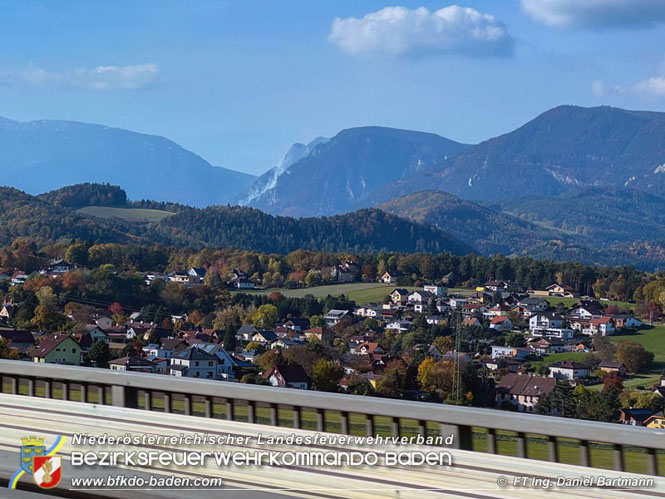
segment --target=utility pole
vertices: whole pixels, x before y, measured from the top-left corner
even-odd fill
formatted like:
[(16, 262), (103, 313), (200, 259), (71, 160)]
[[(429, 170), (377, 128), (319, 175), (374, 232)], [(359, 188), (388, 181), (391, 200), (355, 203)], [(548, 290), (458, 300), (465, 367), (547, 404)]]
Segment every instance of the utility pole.
[(456, 313), (455, 343), (454, 352), (454, 374), (452, 396), (453, 399), (456, 403), (461, 405), (463, 400), (462, 387), (462, 379), (461, 372), (462, 368), (460, 360), (460, 354), (462, 346), (463, 334), (460, 313)]

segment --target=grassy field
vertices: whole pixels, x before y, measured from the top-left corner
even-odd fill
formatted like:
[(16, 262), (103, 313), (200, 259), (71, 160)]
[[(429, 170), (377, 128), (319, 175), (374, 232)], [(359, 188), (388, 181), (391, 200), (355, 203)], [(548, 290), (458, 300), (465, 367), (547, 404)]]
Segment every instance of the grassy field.
[[(560, 303), (567, 307), (571, 307), (572, 305), (580, 300), (579, 298), (573, 298), (559, 297), (554, 296), (550, 297), (544, 297), (550, 304), (555, 307)], [(636, 304), (627, 302), (615, 301), (600, 301), (606, 307), (610, 305), (614, 304), (618, 306), (620, 310), (632, 310)]]
[[(346, 295), (348, 299), (352, 300), (359, 304), (374, 302), (379, 302), (396, 287), (394, 284), (370, 283), (346, 283), (295, 289), (277, 288), (271, 288), (260, 290), (249, 291), (245, 290), (234, 292), (245, 292), (257, 294), (269, 294), (273, 292), (281, 292), (284, 296), (297, 298), (312, 295), (318, 298), (333, 296)], [(422, 288), (406, 287), (410, 290), (420, 289)]]
[(158, 222), (165, 218), (174, 214), (173, 212), (159, 210), (132, 208), (100, 207), (102, 206), (87, 206), (76, 211), (80, 214), (102, 218), (118, 218), (129, 221), (138, 222)]
[[(348, 299), (355, 301), (358, 305), (369, 303), (373, 303), (382, 302), (384, 297), (397, 287), (403, 287), (410, 291), (419, 290), (423, 287), (403, 286), (398, 286), (394, 284), (372, 283), (346, 283), (295, 289), (277, 288), (270, 288), (258, 290), (252, 290), (232, 291), (232, 293), (240, 293), (269, 294), (273, 292), (281, 292), (284, 296), (297, 298), (312, 295), (318, 298), (332, 296), (346, 295)], [(475, 290), (463, 288), (448, 288), (449, 294), (458, 294), (467, 295), (472, 294)]]
[[(590, 447), (591, 465), (596, 468), (613, 468), (613, 446), (592, 443)], [(548, 440), (544, 435), (526, 434), (527, 457), (531, 459), (548, 460)], [(635, 448), (624, 448), (626, 471), (642, 473), (647, 472), (647, 455), (645, 449)], [(559, 439), (557, 444), (560, 462), (571, 464), (580, 464), (580, 448), (577, 440)], [(512, 432), (497, 430), (496, 435), (497, 454), (509, 456), (517, 456), (517, 444), (516, 435)], [(340, 415), (339, 411), (324, 411), (324, 431), (338, 434), (341, 430)], [(353, 413), (349, 415), (349, 428), (351, 435), (366, 435), (366, 418), (363, 414)], [(472, 445), (474, 451), (488, 452), (487, 429), (474, 427)], [(375, 434), (386, 437), (391, 435), (391, 418), (377, 415), (374, 420)], [(301, 414), (301, 429), (316, 431), (316, 411), (304, 409)], [(417, 421), (409, 419), (400, 419), (401, 436), (416, 436), (419, 428)], [(279, 427), (292, 427), (294, 414), (291, 409), (279, 407), (277, 416)], [(234, 403), (233, 420), (243, 422), (248, 420), (248, 410), (246, 405)], [(221, 400), (215, 400), (212, 409), (212, 416), (217, 419), (227, 419), (226, 406)], [(257, 407), (255, 413), (255, 422), (261, 424), (270, 424), (270, 416), (268, 407)], [(156, 392), (152, 398), (151, 410), (158, 412), (164, 412), (164, 399)], [(184, 401), (176, 395), (172, 399), (171, 413), (184, 413)], [(204, 416), (204, 403), (193, 398), (192, 411), (194, 415)], [(427, 423), (425, 429), (428, 436), (439, 436), (441, 431), (437, 423)], [(662, 452), (658, 451), (658, 474), (662, 476), (665, 472), (665, 458)], [(69, 400), (81, 401), (80, 391), (74, 384), (69, 391)], [(97, 391), (91, 388), (87, 401), (94, 404), (99, 402)], [(38, 382), (34, 392), (37, 397), (44, 397), (44, 387)], [(62, 399), (62, 390), (56, 385), (52, 391), (53, 398)], [(19, 393), (27, 395), (27, 386), (23, 383), (19, 383)], [(2, 390), (6, 393), (10, 391), (10, 383), (2, 383)], [(139, 407), (144, 407), (144, 399), (141, 393), (138, 399)], [(108, 405), (111, 401), (107, 394), (105, 401)]]

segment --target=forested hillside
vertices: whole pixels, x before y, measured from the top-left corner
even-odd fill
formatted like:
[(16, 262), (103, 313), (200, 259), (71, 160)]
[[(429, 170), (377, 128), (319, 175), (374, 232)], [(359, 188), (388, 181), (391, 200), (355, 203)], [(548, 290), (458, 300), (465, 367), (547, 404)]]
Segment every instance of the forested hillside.
[[(101, 242), (143, 241), (185, 247), (233, 247), (266, 252), (285, 253), (296, 250), (376, 252), (383, 250), (410, 252), (451, 252), (455, 254), (472, 253), (474, 249), (439, 229), (405, 220), (378, 210), (364, 210), (349, 214), (326, 218), (298, 219), (272, 216), (255, 209), (241, 207), (219, 206), (201, 209), (180, 205), (151, 202), (131, 203), (126, 206), (169, 210), (176, 213), (157, 223), (84, 217), (65, 207), (77, 208), (83, 200), (106, 203), (123, 197), (114, 186), (83, 184), (48, 193), (38, 198), (10, 188), (0, 188), (0, 244), (5, 244), (19, 237), (28, 237), (42, 243), (78, 238)], [(51, 204), (48, 200), (65, 206)]]

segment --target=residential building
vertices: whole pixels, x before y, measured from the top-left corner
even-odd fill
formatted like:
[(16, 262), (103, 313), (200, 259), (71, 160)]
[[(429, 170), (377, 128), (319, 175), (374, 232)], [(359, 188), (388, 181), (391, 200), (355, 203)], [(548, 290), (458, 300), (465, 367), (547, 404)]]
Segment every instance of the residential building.
[(497, 406), (501, 407), (504, 403), (511, 404), (516, 407), (519, 412), (533, 412), (541, 397), (547, 396), (554, 388), (557, 381), (553, 378), (524, 374), (509, 373), (502, 377), (496, 387), (497, 399)]
[(344, 310), (332, 309), (324, 316), (324, 320), (328, 327), (333, 327), (336, 325), (344, 318), (349, 314), (349, 310)]
[(171, 356), (170, 369), (172, 376), (211, 379), (215, 379), (217, 374), (218, 364), (217, 357), (195, 346), (191, 346), (183, 351)]
[(491, 321), (489, 326), (490, 328), (500, 332), (506, 332), (512, 330), (513, 325), (510, 319), (506, 316), (495, 316)]
[(39, 363), (48, 363), (72, 365), (80, 366), (82, 349), (73, 338), (66, 334), (50, 334), (42, 339), (36, 346), (33, 356), (33, 361)]
[(549, 375), (558, 379), (577, 380), (589, 377), (590, 369), (586, 364), (572, 361), (560, 361), (549, 365)]
[(109, 369), (116, 371), (128, 371), (150, 373), (154, 372), (154, 363), (145, 358), (132, 355), (123, 357), (109, 361)]
[(307, 390), (311, 387), (311, 380), (300, 365), (277, 365), (264, 373), (262, 377), (270, 382), (271, 385), (277, 387), (286, 387)]
[(602, 371), (606, 373), (615, 373), (621, 376), (625, 376), (627, 372), (627, 368), (622, 362), (612, 361), (601, 361), (598, 367)]

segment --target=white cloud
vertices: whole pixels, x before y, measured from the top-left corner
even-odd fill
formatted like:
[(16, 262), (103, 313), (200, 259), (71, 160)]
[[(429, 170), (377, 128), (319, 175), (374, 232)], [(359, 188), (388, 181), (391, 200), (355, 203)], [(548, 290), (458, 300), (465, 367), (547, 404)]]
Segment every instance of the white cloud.
[(156, 82), (159, 76), (159, 67), (153, 63), (139, 65), (117, 66), (101, 66), (91, 69), (79, 68), (58, 72), (50, 72), (32, 65), (24, 69), (5, 71), (0, 71), (0, 85), (16, 87), (17, 86), (43, 86), (48, 85), (67, 88), (76, 88), (97, 91), (124, 90), (135, 90), (144, 88)]
[(387, 7), (359, 18), (351, 17), (343, 19), (337, 18), (333, 22), (329, 40), (335, 43), (340, 49), (352, 54), (383, 54), (392, 56), (413, 53), (453, 53), (478, 56), (508, 56), (512, 54), (514, 43), (503, 24), (498, 21), (491, 15), (482, 13), (472, 8), (465, 8), (454, 5), (432, 12), (423, 7), (412, 9), (401, 7)]
[(598, 28), (621, 27), (636, 27), (649, 26), (659, 23), (665, 22), (665, 0), (521, 0), (521, 5), (524, 12), (536, 21), (558, 28)]
[(592, 93), (597, 97), (601, 97), (605, 96), (606, 91), (605, 84), (603, 80), (595, 80), (592, 84)]
[(665, 76), (656, 76), (640, 81), (633, 85), (628, 87), (617, 87), (618, 90), (624, 93), (631, 93), (646, 99), (657, 99), (665, 97)]
[[(615, 85), (610, 89), (614, 92), (619, 94), (636, 96), (646, 100), (653, 100), (665, 98), (665, 59), (654, 75), (630, 85)], [(593, 93), (598, 96), (595, 91), (595, 86), (597, 82), (594, 82), (592, 86)], [(603, 90), (606, 88), (603, 82)]]

